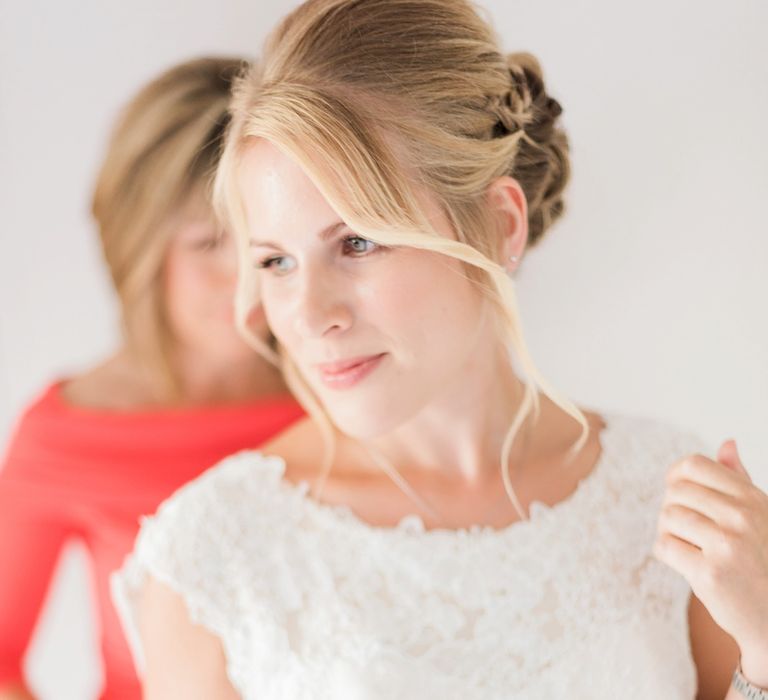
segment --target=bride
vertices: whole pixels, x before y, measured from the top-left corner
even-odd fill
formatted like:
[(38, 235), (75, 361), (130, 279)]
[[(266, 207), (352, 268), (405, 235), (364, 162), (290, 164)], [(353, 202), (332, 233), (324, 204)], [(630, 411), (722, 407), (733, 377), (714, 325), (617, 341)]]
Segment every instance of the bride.
[(240, 239), (239, 317), (243, 320), (260, 304), (278, 344), (277, 353), (253, 340), (262, 353), (276, 361), (310, 415), (261, 450), (232, 456), (177, 492), (143, 525), (133, 553), (113, 579), (113, 588), (149, 698), (285, 700), (304, 698), (733, 698), (768, 687), (768, 497), (752, 484), (731, 440), (709, 457), (699, 440), (659, 421), (578, 408), (545, 382), (526, 350), (516, 307), (513, 272), (562, 212), (568, 172), (567, 140), (557, 121), (562, 108), (546, 91), (538, 62), (528, 54), (503, 55), (488, 26), (464, 0), (308, 0), (283, 21), (268, 40), (262, 64), (240, 79), (232, 102), (233, 121), (215, 187), (222, 214)]

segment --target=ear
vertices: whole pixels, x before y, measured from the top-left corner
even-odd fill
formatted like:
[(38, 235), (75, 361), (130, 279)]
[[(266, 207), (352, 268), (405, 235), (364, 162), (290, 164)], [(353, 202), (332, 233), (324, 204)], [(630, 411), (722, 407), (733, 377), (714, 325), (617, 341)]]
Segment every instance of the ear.
[(510, 272), (514, 271), (521, 262), (528, 238), (528, 222), (527, 201), (524, 193), (518, 181), (510, 176), (501, 176), (493, 181), (488, 188), (488, 203), (495, 211), (500, 224), (499, 259), (502, 265)]

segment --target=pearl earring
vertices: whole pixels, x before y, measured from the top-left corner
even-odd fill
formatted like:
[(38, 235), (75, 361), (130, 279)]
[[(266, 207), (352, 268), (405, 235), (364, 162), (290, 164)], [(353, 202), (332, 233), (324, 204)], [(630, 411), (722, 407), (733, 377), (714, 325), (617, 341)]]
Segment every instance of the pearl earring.
[(518, 260), (519, 259), (517, 255), (511, 255), (509, 259), (511, 263), (516, 263)]

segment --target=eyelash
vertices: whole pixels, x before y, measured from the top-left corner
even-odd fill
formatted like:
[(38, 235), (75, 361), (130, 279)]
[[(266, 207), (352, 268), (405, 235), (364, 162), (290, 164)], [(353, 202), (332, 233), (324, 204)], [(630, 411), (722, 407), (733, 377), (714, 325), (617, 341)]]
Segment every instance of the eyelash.
[[(351, 241), (363, 241), (374, 246), (370, 251), (359, 253), (351, 253), (350, 257), (364, 257), (380, 250), (384, 247), (363, 237), (355, 235), (350, 235), (342, 239), (342, 244), (346, 246)], [(271, 269), (275, 263), (287, 256), (277, 255), (275, 256), (271, 256), (260, 261), (256, 264), (258, 269)]]

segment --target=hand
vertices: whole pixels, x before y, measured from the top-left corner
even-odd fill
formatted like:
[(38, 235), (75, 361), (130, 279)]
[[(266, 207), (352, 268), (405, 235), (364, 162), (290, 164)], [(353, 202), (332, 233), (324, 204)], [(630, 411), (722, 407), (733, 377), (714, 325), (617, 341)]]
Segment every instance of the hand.
[(702, 455), (691, 455), (675, 463), (667, 473), (667, 487), (658, 523), (658, 534), (653, 554), (681, 574), (718, 625), (735, 639), (744, 657), (768, 659), (768, 496), (753, 484), (737, 453), (735, 442), (730, 440), (722, 443), (715, 462)]

